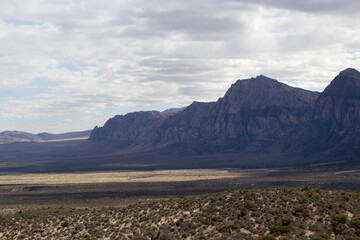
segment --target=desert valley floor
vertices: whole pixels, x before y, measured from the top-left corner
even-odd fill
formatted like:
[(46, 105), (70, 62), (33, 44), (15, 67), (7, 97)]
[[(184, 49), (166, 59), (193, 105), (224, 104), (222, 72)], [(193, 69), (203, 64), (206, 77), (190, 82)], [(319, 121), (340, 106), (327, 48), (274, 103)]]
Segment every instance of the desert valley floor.
[(313, 166), (301, 169), (212, 169), (105, 172), (26, 174), (3, 173), (0, 177), (0, 239), (296, 239), (359, 239), (360, 229), (360, 172), (358, 168), (347, 170), (332, 166), (326, 167)]

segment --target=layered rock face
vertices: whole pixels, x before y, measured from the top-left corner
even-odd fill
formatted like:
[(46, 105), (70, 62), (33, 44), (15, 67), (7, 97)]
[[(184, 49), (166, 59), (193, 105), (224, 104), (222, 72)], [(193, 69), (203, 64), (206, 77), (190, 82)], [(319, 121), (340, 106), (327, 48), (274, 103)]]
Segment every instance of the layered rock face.
[(325, 151), (336, 155), (353, 158), (360, 152), (360, 74), (357, 70), (349, 68), (341, 72), (320, 95), (315, 104), (311, 118), (303, 129), (303, 133), (298, 140), (303, 142), (303, 150), (308, 152)]
[(146, 147), (151, 146), (158, 141), (158, 137), (157, 130), (162, 123), (168, 116), (158, 111), (142, 111), (127, 114), (125, 115), (118, 115), (108, 120), (103, 127), (95, 127), (90, 136), (89, 140), (101, 147), (114, 150), (120, 150), (128, 148), (135, 148), (143, 151)]
[(340, 73), (322, 93), (315, 106), (313, 120), (328, 124), (329, 131), (336, 132), (348, 131), (355, 126), (359, 124), (360, 114), (360, 73), (354, 69), (346, 69)]
[(216, 102), (208, 103), (201, 103), (195, 102), (188, 107), (182, 112), (166, 120), (161, 126), (159, 133), (162, 144), (178, 142), (186, 143), (193, 151), (201, 153), (228, 152), (253, 149), (260, 145), (267, 146), (278, 140), (299, 124), (303, 123), (307, 118), (319, 94), (315, 92), (312, 92), (288, 86), (277, 81), (260, 75), (259, 77), (245, 80), (240, 80), (233, 84), (226, 94)]
[(260, 76), (252, 79), (237, 81), (228, 91), (223, 98), (218, 103), (218, 114), (215, 124), (216, 134), (224, 137), (228, 137), (233, 141), (237, 141), (243, 145), (251, 144), (255, 147), (261, 145), (269, 145), (278, 140), (298, 125), (306, 121), (309, 113), (319, 94), (318, 93), (291, 87), (264, 76)]
[(230, 153), (235, 152), (251, 152), (256, 153), (270, 151), (285, 152), (292, 152), (331, 151), (338, 148), (345, 152), (344, 145), (350, 145), (351, 152), (358, 151), (359, 136), (360, 102), (360, 73), (354, 69), (348, 69), (341, 72), (321, 94), (289, 86), (264, 76), (243, 80), (239, 80), (231, 86), (224, 96), (217, 101), (208, 103), (194, 102), (183, 110), (174, 114), (164, 114), (157, 111), (132, 113), (122, 116), (117, 116), (107, 121), (103, 127), (94, 129), (88, 142), (107, 148), (111, 151), (122, 151), (133, 150), (137, 152), (162, 149), (162, 153), (171, 153), (180, 155)]

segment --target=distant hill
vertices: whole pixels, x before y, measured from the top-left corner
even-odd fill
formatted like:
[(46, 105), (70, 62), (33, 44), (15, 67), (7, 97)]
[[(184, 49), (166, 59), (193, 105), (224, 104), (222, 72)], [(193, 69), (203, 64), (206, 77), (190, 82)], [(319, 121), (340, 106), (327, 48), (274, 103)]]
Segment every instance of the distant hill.
[(322, 93), (314, 92), (292, 87), (262, 75), (255, 78), (240, 80), (233, 84), (223, 97), (216, 102), (205, 103), (195, 102), (189, 106), (173, 115), (155, 111), (131, 113), (124, 115), (119, 115), (107, 121), (103, 127), (96, 127), (92, 132), (88, 142), (92, 147), (96, 147), (104, 152), (130, 153), (137, 154), (155, 152), (160, 156), (202, 156), (206, 155), (239, 153), (250, 154), (256, 158), (257, 155), (276, 154), (280, 155), (293, 154), (304, 157), (313, 157), (318, 154), (325, 154), (328, 159), (342, 159), (357, 160), (360, 155), (360, 73), (354, 69), (346, 69), (340, 73)]
[(87, 138), (90, 136), (91, 130), (90, 130), (85, 131), (73, 132), (58, 134), (45, 133), (35, 134), (18, 131), (5, 131), (0, 133), (0, 144), (12, 143), (17, 142), (41, 142), (48, 141), (65, 140), (83, 138)]

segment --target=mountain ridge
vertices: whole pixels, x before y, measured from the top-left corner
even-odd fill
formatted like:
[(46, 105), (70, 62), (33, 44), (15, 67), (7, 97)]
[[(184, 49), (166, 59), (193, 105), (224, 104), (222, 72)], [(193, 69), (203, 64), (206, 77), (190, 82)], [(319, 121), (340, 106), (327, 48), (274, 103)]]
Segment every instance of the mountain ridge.
[(258, 168), (295, 167), (321, 164), (330, 168), (346, 166), (350, 169), (355, 166), (359, 166), (360, 146), (359, 92), (360, 73), (354, 69), (348, 69), (338, 74), (325, 90), (321, 93), (295, 88), (263, 76), (236, 81), (221, 98), (213, 102), (194, 102), (181, 111), (168, 114), (158, 111), (143, 111), (114, 116), (101, 127), (96, 127), (92, 130), (90, 138), (86, 140), (49, 143), (24, 143), (1, 145), (0, 158), (4, 161), (42, 161), (41, 165), (36, 165), (6, 168), (6, 171), (52, 171), (131, 170), (206, 168)]
[(87, 131), (67, 132), (68, 133), (53, 134), (45, 132), (36, 134), (26, 132), (18, 131), (6, 131), (0, 132), (0, 144), (4, 144), (20, 142), (36, 142), (53, 141), (68, 140), (76, 138), (85, 138), (89, 137), (92, 130), (85, 130)]
[[(312, 156), (325, 154), (329, 159), (337, 159), (341, 157), (341, 152), (351, 149), (347, 154), (349, 159), (354, 160), (359, 148), (359, 127), (358, 123), (360, 118), (360, 73), (355, 69), (350, 68), (340, 72), (322, 93), (315, 92), (289, 86), (274, 79), (262, 75), (252, 78), (236, 81), (218, 101), (205, 103), (201, 102), (194, 102), (181, 111), (171, 115), (163, 115), (159, 112), (153, 113), (162, 116), (150, 123), (144, 120), (136, 120), (143, 123), (141, 126), (142, 132), (140, 137), (133, 128), (131, 135), (136, 137), (129, 141), (122, 137), (121, 141), (115, 137), (106, 143), (106, 152), (132, 153), (141, 155), (141, 152), (156, 152), (161, 155), (176, 156), (197, 156), (202, 155), (242, 153), (247, 154), (296, 154), (300, 156)], [(102, 131), (102, 127), (94, 129), (88, 141), (92, 146), (104, 148), (104, 139), (92, 137), (94, 133)], [(121, 125), (111, 125), (114, 129), (121, 128)], [(108, 129), (109, 121), (103, 126)], [(129, 115), (123, 115), (124, 120)]]

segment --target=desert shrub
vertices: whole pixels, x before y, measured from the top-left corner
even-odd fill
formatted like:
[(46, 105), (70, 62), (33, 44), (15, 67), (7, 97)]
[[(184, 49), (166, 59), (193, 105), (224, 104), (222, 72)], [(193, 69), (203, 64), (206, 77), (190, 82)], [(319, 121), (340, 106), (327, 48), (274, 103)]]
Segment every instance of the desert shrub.
[(301, 214), (304, 219), (308, 219), (309, 217), (309, 210), (307, 209), (303, 209), (302, 213)]
[(237, 218), (240, 218), (246, 216), (248, 214), (246, 209), (245, 208), (241, 208), (240, 211), (237, 212)]
[(244, 204), (244, 208), (248, 209), (251, 208), (251, 202), (249, 201), (245, 201)]
[(316, 233), (310, 237), (312, 240), (326, 240), (330, 238), (330, 236), (325, 233), (321, 232), (320, 233), (318, 232)]
[(65, 227), (69, 226), (69, 223), (66, 221), (65, 221), (61, 223), (61, 227)]
[(327, 207), (329, 208), (327, 209), (334, 209), (335, 208), (334, 204), (330, 203)]
[(291, 230), (292, 229), (288, 226), (277, 225), (273, 225), (271, 226), (270, 227), (270, 232), (273, 233), (277, 233), (282, 234), (289, 233)]
[(191, 205), (191, 201), (189, 200), (185, 200), (180, 203), (182, 204), (184, 208), (189, 208)]
[(331, 218), (331, 228), (335, 235), (341, 234), (345, 228), (344, 224), (346, 223), (346, 217), (342, 215), (332, 215)]
[(218, 231), (221, 232), (227, 232), (225, 231), (240, 229), (241, 227), (241, 225), (236, 223), (231, 223), (227, 225), (224, 225), (218, 228)]
[(335, 223), (344, 224), (346, 223), (346, 217), (342, 215), (332, 215), (331, 218)]
[(294, 194), (294, 190), (292, 189), (287, 188), (283, 188), (282, 190), (285, 194), (292, 195)]
[(288, 226), (292, 223), (292, 219), (290, 218), (286, 218), (281, 220), (281, 225), (284, 226)]
[(211, 218), (212, 221), (217, 222), (221, 220), (219, 216), (217, 215)]
[(257, 240), (276, 240), (276, 238), (275, 237), (271, 235), (268, 235), (266, 236), (261, 237)]
[(357, 230), (358, 229), (360, 229), (360, 221), (358, 220), (353, 220), (349, 222), (348, 225), (350, 228), (353, 228)]
[(313, 191), (308, 187), (304, 187), (306, 188), (300, 189), (308, 195), (308, 197), (313, 197)]
[(307, 219), (309, 217), (309, 213), (308, 209), (307, 209), (302, 206), (298, 206), (300, 207), (295, 207), (294, 212), (293, 210), (293, 215), (296, 216), (301, 216), (305, 219)]

